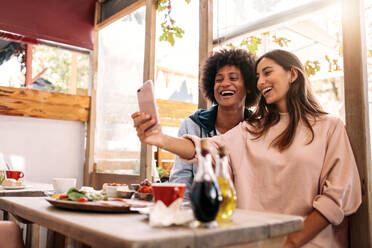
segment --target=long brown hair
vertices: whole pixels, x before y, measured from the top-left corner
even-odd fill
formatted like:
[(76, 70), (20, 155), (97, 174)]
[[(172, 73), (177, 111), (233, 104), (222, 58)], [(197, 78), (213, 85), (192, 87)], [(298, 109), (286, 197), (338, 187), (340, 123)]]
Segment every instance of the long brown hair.
[[(282, 151), (289, 147), (293, 141), (299, 121), (301, 120), (311, 132), (312, 136), (310, 140), (307, 144), (310, 144), (314, 138), (314, 132), (311, 124), (310, 123), (310, 116), (315, 121), (318, 116), (328, 113), (323, 111), (313, 94), (309, 83), (304, 71), (304, 67), (296, 55), (284, 50), (273, 50), (261, 56), (256, 62), (255, 71), (257, 71), (257, 66), (264, 57), (272, 60), (279, 65), (286, 71), (297, 70), (298, 74), (296, 79), (290, 86), (286, 96), (287, 107), (289, 116), (289, 122), (285, 130), (274, 139), (271, 144), (272, 145)], [(249, 132), (254, 135), (257, 139), (263, 135), (271, 127), (278, 123), (280, 119), (279, 111), (275, 104), (266, 104), (265, 98), (261, 95), (256, 109), (247, 122), (254, 126), (254, 130), (248, 129)]]

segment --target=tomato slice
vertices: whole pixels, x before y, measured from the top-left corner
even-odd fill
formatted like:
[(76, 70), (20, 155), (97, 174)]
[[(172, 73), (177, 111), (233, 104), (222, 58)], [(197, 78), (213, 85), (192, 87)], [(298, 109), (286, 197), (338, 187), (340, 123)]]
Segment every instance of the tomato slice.
[(80, 197), (80, 199), (79, 197), (77, 201), (80, 202), (87, 202), (88, 200), (88, 199), (84, 197)]
[(58, 199), (62, 200), (63, 199), (67, 199), (67, 195), (66, 194), (62, 194), (61, 196), (60, 194)]

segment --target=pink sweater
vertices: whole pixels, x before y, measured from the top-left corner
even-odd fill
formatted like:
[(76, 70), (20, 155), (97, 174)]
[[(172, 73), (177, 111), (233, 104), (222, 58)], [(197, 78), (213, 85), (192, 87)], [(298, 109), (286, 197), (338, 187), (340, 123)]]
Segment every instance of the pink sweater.
[[(225, 146), (230, 154), (230, 165), (238, 197), (237, 208), (296, 215), (306, 217), (315, 207), (331, 224), (303, 247), (347, 247), (347, 223), (344, 217), (355, 212), (361, 203), (361, 185), (353, 153), (342, 121), (329, 115), (322, 116), (313, 126), (315, 136), (311, 144), (307, 144), (310, 138), (310, 131), (300, 122), (293, 142), (289, 148), (281, 152), (270, 145), (273, 139), (284, 130), (288, 122), (288, 114), (281, 114), (281, 120), (264, 135), (257, 140), (252, 140), (253, 136), (247, 131), (248, 123), (243, 122), (222, 136), (215, 136), (210, 139), (213, 146)], [(187, 135), (183, 137), (191, 139), (198, 147), (199, 138)]]

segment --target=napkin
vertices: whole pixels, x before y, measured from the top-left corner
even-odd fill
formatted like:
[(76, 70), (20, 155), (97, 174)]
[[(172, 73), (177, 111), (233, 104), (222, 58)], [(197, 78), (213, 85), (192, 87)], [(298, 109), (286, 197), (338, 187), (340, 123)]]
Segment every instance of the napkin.
[(180, 198), (176, 200), (168, 207), (161, 201), (157, 201), (155, 205), (151, 208), (149, 218), (149, 222), (150, 226), (163, 226), (178, 225), (182, 225), (188, 223), (194, 219), (193, 214), (191, 209), (181, 209), (183, 199)]

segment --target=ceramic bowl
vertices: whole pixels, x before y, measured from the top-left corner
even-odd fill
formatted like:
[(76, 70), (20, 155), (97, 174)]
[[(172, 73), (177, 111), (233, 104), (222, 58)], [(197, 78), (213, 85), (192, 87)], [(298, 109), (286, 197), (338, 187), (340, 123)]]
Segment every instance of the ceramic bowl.
[(135, 192), (135, 198), (140, 199), (138, 200), (151, 201), (153, 200), (153, 194), (151, 193), (145, 193), (139, 192)]
[(136, 191), (130, 190), (132, 191), (122, 191), (118, 190), (117, 193), (118, 197), (123, 198), (130, 199), (135, 192)]

